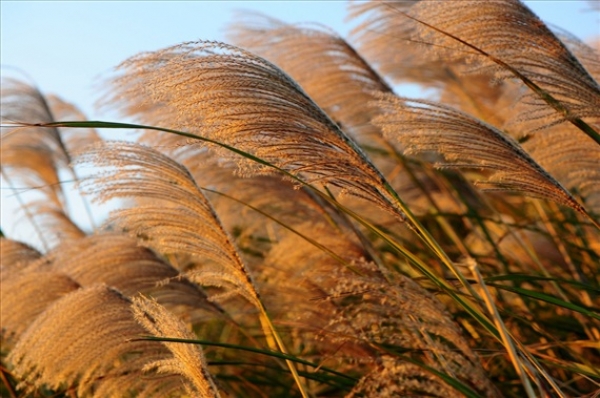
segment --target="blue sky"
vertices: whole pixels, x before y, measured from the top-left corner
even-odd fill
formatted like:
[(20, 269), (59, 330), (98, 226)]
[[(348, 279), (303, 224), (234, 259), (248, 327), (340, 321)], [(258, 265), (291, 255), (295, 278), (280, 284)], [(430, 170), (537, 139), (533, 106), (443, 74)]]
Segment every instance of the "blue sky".
[[(65, 100), (77, 104), (92, 120), (110, 119), (95, 110), (94, 105), (101, 91), (102, 77), (110, 76), (111, 70), (123, 60), (142, 51), (154, 50), (182, 42), (203, 39), (225, 41), (225, 28), (233, 21), (235, 10), (252, 10), (261, 12), (288, 22), (318, 22), (332, 28), (345, 37), (353, 25), (345, 22), (347, 1), (217, 1), (107, 1), (103, 2), (87, 1), (2, 1), (0, 3), (0, 59), (3, 75), (20, 76), (15, 70), (23, 71), (43, 92), (57, 94)], [(600, 36), (600, 12), (591, 10), (589, 2), (574, 0), (562, 1), (535, 0), (524, 2), (545, 21), (569, 31), (584, 40)], [(2, 227), (11, 234), (15, 218), (14, 199), (3, 185), (2, 194)], [(16, 238), (24, 238), (10, 234)]]

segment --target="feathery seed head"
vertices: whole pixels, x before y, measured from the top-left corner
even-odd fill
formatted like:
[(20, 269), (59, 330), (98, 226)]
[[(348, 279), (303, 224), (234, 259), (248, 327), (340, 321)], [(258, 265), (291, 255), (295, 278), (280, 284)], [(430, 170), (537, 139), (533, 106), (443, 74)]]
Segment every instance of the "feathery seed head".
[(97, 177), (83, 184), (84, 191), (102, 201), (115, 198), (135, 198), (152, 199), (148, 204), (112, 212), (110, 221), (127, 230), (132, 235), (138, 236), (139, 243), (164, 253), (184, 253), (192, 255), (199, 259), (208, 259), (218, 265), (219, 273), (225, 270), (232, 277), (226, 280), (221, 277), (219, 286), (232, 284), (234, 288), (256, 305), (258, 296), (252, 280), (233, 243), (221, 224), (211, 205), (187, 169), (172, 159), (150, 148), (136, 144), (121, 142), (107, 142), (103, 145), (93, 147), (79, 156), (76, 161), (90, 163), (100, 167), (112, 167)]
[[(146, 369), (156, 368), (159, 373), (178, 374), (187, 378), (193, 387), (194, 391), (202, 397), (220, 397), (216, 384), (208, 371), (208, 366), (200, 345), (169, 342), (163, 342), (172, 354), (173, 358), (165, 360), (160, 360), (146, 365)], [(134, 297), (132, 306), (135, 318), (148, 332), (157, 337), (166, 337), (192, 340), (196, 338), (179, 319), (155, 301), (142, 297)]]
[[(402, 218), (402, 212), (391, 197), (383, 177), (362, 152), (291, 78), (270, 62), (236, 47), (221, 43), (201, 42), (187, 43), (131, 58), (119, 67), (125, 73), (115, 80), (114, 102), (120, 103), (124, 100), (167, 106), (176, 117), (166, 127), (193, 133), (244, 151), (312, 184), (333, 186), (368, 200)], [(244, 176), (273, 171), (269, 166), (235, 156), (228, 150), (218, 149), (220, 156), (236, 159)]]
[(128, 392), (136, 392), (143, 396), (160, 396), (161, 388), (173, 389), (172, 383), (178, 383), (181, 390), (183, 379), (174, 380), (143, 374), (142, 369), (147, 362), (159, 356), (166, 359), (169, 353), (160, 343), (136, 340), (145, 330), (134, 321), (130, 306), (130, 301), (117, 291), (104, 285), (96, 285), (74, 291), (55, 302), (40, 315), (21, 336), (8, 358), (13, 365), (15, 374), (26, 381), (20, 384), (26, 390), (45, 385), (53, 389), (76, 386), (78, 395), (97, 397), (121, 397)]
[(380, 126), (386, 136), (398, 140), (404, 148), (405, 153), (410, 154), (433, 151), (442, 154), (448, 162), (437, 165), (443, 167), (461, 167), (486, 169), (493, 172), (491, 176), (485, 183), (490, 185), (495, 189), (513, 190), (535, 197), (547, 198), (586, 214), (583, 208), (568, 191), (525, 152), (517, 142), (494, 127), (471, 116), (443, 105), (428, 101), (403, 98), (382, 94), (378, 103), (384, 113), (375, 119), (374, 123)]

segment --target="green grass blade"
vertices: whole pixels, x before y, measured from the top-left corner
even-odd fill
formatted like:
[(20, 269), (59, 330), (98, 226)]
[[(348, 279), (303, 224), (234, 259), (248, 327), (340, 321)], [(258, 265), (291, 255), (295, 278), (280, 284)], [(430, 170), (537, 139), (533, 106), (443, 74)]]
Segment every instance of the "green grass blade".
[(484, 278), (487, 284), (491, 284), (495, 282), (505, 281), (518, 282), (520, 283), (525, 282), (537, 282), (542, 281), (555, 282), (561, 284), (568, 284), (580, 289), (586, 290), (598, 293), (600, 294), (600, 288), (579, 282), (578, 281), (561, 278), (554, 277), (550, 277), (534, 275), (519, 273), (511, 274), (493, 276)]
[(600, 321), (600, 310), (594, 308), (592, 309), (588, 309), (582, 306), (568, 302), (551, 295), (523, 288), (502, 285), (500, 284), (490, 283), (487, 285), (500, 289), (512, 292), (524, 296), (549, 303), (555, 305), (577, 312)]
[(352, 381), (359, 381), (355, 377), (349, 376), (318, 364), (298, 358), (292, 355), (280, 352), (226, 343), (214, 342), (203, 340), (193, 340), (174, 338), (150, 336), (142, 336), (140, 340), (148, 340), (166, 342), (173, 342), (189, 344), (194, 344), (232, 349), (255, 353), (280, 359), (287, 360), (314, 368)]

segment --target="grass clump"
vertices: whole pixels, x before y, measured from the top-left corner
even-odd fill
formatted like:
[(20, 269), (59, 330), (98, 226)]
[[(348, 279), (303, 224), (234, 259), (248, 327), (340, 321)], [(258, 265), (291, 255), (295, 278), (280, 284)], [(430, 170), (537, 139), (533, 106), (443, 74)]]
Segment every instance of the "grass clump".
[[(72, 105), (15, 80), (2, 81), (2, 178), (14, 192), (38, 239), (25, 243), (2, 236), (2, 379), (7, 396), (383, 397), (388, 396), (483, 397), (592, 396), (600, 391), (600, 231), (600, 92), (597, 51), (572, 37), (555, 34), (518, 0), (496, 0), (487, 2), (383, 2), (351, 3), (350, 15), (362, 21), (348, 40), (320, 26), (290, 25), (262, 15), (246, 15), (230, 29), (232, 44), (197, 41), (134, 56), (119, 65), (100, 102), (119, 111), (128, 122), (87, 121)], [(73, 211), (62, 181), (67, 174), (87, 204), (88, 228)], [(434, 90), (433, 99), (410, 99), (395, 94), (395, 83), (412, 82)], [(137, 142), (102, 139), (94, 129), (139, 130)], [(117, 206), (104, 221), (93, 216), (105, 201)]]

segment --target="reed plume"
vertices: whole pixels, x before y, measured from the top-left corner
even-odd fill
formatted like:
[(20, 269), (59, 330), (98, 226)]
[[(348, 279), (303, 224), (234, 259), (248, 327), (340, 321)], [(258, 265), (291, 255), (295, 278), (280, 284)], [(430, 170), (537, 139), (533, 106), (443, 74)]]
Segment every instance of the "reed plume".
[(590, 138), (585, 136), (578, 130), (572, 126), (567, 125), (550, 128), (531, 137), (523, 146), (540, 165), (571, 191), (582, 197), (586, 208), (596, 213), (600, 213), (600, 170), (597, 166), (600, 162), (600, 146), (596, 145)]
[(38, 317), (22, 335), (8, 357), (8, 361), (13, 364), (15, 374), (26, 380), (18, 386), (26, 392), (45, 385), (52, 389), (72, 388), (79, 396), (106, 397), (120, 397), (131, 392), (143, 397), (162, 396), (176, 389), (183, 390), (183, 379), (145, 374), (142, 370), (146, 363), (169, 356), (160, 343), (138, 340), (145, 330), (135, 322), (130, 307), (130, 301), (115, 290), (103, 285), (97, 285), (77, 290), (57, 301)]
[(92, 164), (105, 170), (94, 179), (83, 182), (82, 187), (85, 192), (94, 196), (96, 200), (103, 202), (115, 198), (135, 198), (154, 199), (144, 206), (114, 211), (109, 220), (116, 225), (125, 229), (142, 244), (165, 254), (181, 252), (190, 254), (200, 259), (209, 260), (221, 267), (210, 272), (206, 271), (198, 275), (204, 283), (231, 289), (255, 304), (259, 301), (252, 281), (246, 268), (208, 201), (188, 171), (178, 163), (150, 148), (126, 142), (107, 142), (102, 145), (93, 147), (80, 155), (76, 162)]
[[(218, 266), (209, 268), (207, 263), (201, 271), (186, 273), (193, 280), (199, 283), (225, 289), (224, 296), (240, 295), (259, 310), (259, 319), (271, 347), (286, 352), (283, 342), (274, 327), (261, 300), (251, 276), (229, 236), (223, 227), (209, 202), (187, 169), (171, 159), (150, 148), (135, 144), (120, 142), (108, 142), (101, 146), (93, 147), (79, 157), (78, 162), (89, 162), (99, 167), (116, 166), (112, 171), (108, 170), (83, 189), (89, 193), (96, 194), (101, 201), (122, 197), (137, 197), (150, 198), (163, 202), (160, 207), (155, 204), (113, 212), (112, 221), (137, 236), (141, 243), (155, 248), (162, 253), (183, 252), (199, 258), (212, 260)], [(303, 396), (308, 396), (292, 363), (287, 361), (289, 368)]]
[[(472, 1), (463, 3), (460, 11), (449, 2), (439, 2), (421, 1), (409, 9), (410, 16), (429, 25), (418, 24), (418, 39), (435, 45), (428, 48), (446, 58), (458, 55), (479, 72), (491, 71), (499, 79), (514, 78), (516, 72), (528, 79), (542, 90), (526, 96), (525, 100), (535, 106), (526, 114), (521, 114), (516, 117), (531, 121), (538, 120), (538, 129), (566, 121), (574, 122), (578, 118), (592, 118), (597, 120), (600, 116), (600, 85), (590, 75), (581, 63), (541, 20), (526, 6), (518, 0), (500, 0), (489, 2)], [(482, 51), (475, 51), (454, 38), (455, 37)], [(549, 101), (545, 93), (553, 98)], [(518, 45), (514, 44), (518, 37)]]
[(3, 270), (1, 282), (2, 286), (0, 293), (0, 309), (3, 339), (13, 339), (20, 336), (41, 313), (54, 302), (69, 293), (80, 288), (79, 284), (67, 275), (56, 270), (47, 269), (43, 270), (35, 270), (7, 273)]
[[(373, 98), (372, 92), (392, 92), (391, 88), (371, 67), (349, 43), (330, 29), (314, 24), (294, 25), (285, 23), (263, 15), (246, 13), (234, 22), (229, 30), (232, 42), (257, 54), (272, 62), (288, 73), (327, 114), (357, 141), (373, 146), (382, 134), (370, 123), (370, 119), (377, 113), (377, 108), (368, 105)], [(314, 66), (310, 69), (305, 67), (308, 63)]]
[(596, 82), (600, 81), (600, 43), (595, 39), (587, 43), (565, 30), (553, 27), (553, 32), (560, 40), (579, 61), (583, 67), (587, 70), (590, 75)]
[[(488, 122), (496, 124), (502, 120), (498, 118), (498, 109), (504, 100), (505, 82), (492, 82), (492, 76), (484, 73), (466, 76), (461, 72), (463, 59), (456, 53), (452, 59), (443, 59), (423, 48), (429, 44), (415, 37), (418, 27), (415, 21), (401, 16), (421, 0), (410, 1), (385, 2), (375, 1), (350, 3), (350, 18), (360, 20), (359, 25), (352, 30), (350, 38), (364, 56), (379, 73), (397, 83), (416, 83), (434, 92), (439, 101), (448, 105), (455, 106)], [(402, 85), (398, 89), (403, 90)]]
[[(69, 155), (57, 128), (40, 128), (31, 130), (24, 134), (16, 134), (20, 129), (18, 125), (10, 126), (18, 122), (37, 123), (47, 123), (55, 120), (45, 96), (36, 88), (19, 80), (11, 78), (3, 78), (1, 94), (2, 116), (2, 131), (4, 139), (17, 140), (14, 145), (22, 145), (27, 147), (27, 143), (31, 144), (32, 149), (38, 149), (42, 151), (46, 151), (46, 155), (52, 157), (55, 163), (59, 163), (63, 166), (69, 162)], [(23, 135), (27, 135), (28, 139), (24, 139)], [(20, 138), (13, 138), (15, 136)]]
[[(117, 104), (124, 100), (129, 102), (129, 111), (138, 104), (145, 106), (155, 104), (168, 106), (176, 117), (165, 126), (203, 136), (246, 152), (262, 160), (257, 162), (235, 156), (243, 176), (272, 171), (264, 162), (269, 163), (311, 184), (328, 185), (368, 200), (401, 218), (402, 212), (389, 192), (384, 178), (363, 153), (288, 75), (269, 62), (242, 49), (221, 43), (200, 41), (167, 48), (163, 50), (134, 57), (121, 64), (122, 76), (114, 80), (113, 87), (117, 90), (108, 98)], [(233, 156), (229, 149), (218, 153), (227, 159)]]
[[(429, 366), (463, 380), (485, 396), (498, 396), (476, 356), (442, 304), (424, 289), (406, 277), (384, 276), (375, 265), (364, 260), (368, 255), (349, 231), (339, 231), (326, 224), (307, 223), (297, 227), (299, 231), (312, 234), (323, 247), (319, 247), (294, 234), (287, 234), (272, 249), (265, 261), (264, 280), (259, 280), (272, 309), (279, 310), (278, 318), (304, 335), (303, 343), (347, 367), (365, 369), (365, 375), (348, 396), (385, 396), (429, 394), (436, 396), (462, 396), (458, 392), (437, 377), (399, 355), (394, 349), (407, 350), (416, 355), (406, 354), (413, 359), (419, 359)], [(307, 336), (314, 336), (312, 342)]]
[(491, 188), (518, 191), (532, 196), (550, 199), (574, 209), (583, 214), (588, 214), (585, 210), (572, 196), (567, 190), (537, 163), (511, 138), (492, 126), (468, 115), (443, 105), (423, 100), (411, 100), (390, 95), (381, 95), (378, 103), (384, 113), (373, 121), (380, 126), (386, 135), (399, 141), (407, 154), (433, 151), (441, 153), (448, 162), (439, 164), (438, 167), (469, 167), (489, 170), (493, 172), (486, 182)]
[(423, 84), (438, 84), (449, 79), (448, 71), (449, 65), (438, 60), (426, 60), (421, 51), (419, 44), (410, 40), (416, 29), (416, 25), (410, 20), (400, 17), (401, 13), (406, 12), (420, 0), (385, 2), (378, 1), (360, 2), (349, 2), (349, 12), (348, 17), (362, 20), (351, 32), (351, 40), (374, 68), (382, 74), (396, 82), (417, 82)]
[[(568, 105), (573, 117), (585, 117), (592, 127), (597, 116), (598, 86), (593, 73), (598, 57), (594, 50), (571, 36), (562, 33), (565, 44), (524, 6), (516, 1), (489, 2), (485, 4), (474, 2), (468, 12), (449, 11), (447, 2), (414, 2), (393, 3), (373, 2), (352, 5), (354, 17), (366, 15), (366, 20), (357, 28), (355, 37), (361, 44), (360, 48), (394, 78), (407, 79), (444, 88), (440, 95), (441, 103), (454, 104), (448, 93), (455, 93), (455, 98), (464, 98), (455, 104), (465, 111), (503, 128), (515, 137), (534, 137), (526, 146), (535, 160), (546, 168), (556, 179), (569, 188), (575, 188), (586, 200), (590, 210), (596, 210), (596, 183), (595, 168), (589, 165), (599, 162), (598, 150), (592, 141), (581, 132), (566, 126), (549, 130), (550, 125), (562, 119), (546, 102), (532, 94), (523, 97), (523, 91), (505, 80), (493, 85), (492, 79), (505, 78), (508, 72), (479, 54), (475, 54), (452, 38), (419, 23), (423, 21), (464, 40), (512, 65), (558, 99), (568, 97), (568, 102), (581, 101), (578, 105)], [(512, 44), (514, 36), (524, 41), (518, 47)], [(465, 64), (470, 72), (475, 70), (477, 74), (464, 76)], [(580, 87), (587, 87), (576, 95), (570, 91)], [(389, 51), (383, 44), (395, 46), (397, 52)], [(481, 83), (481, 90), (474, 90)], [(529, 44), (536, 49), (530, 51)]]
[[(531, 133), (556, 124), (569, 121), (599, 144), (600, 136), (593, 126), (599, 115), (600, 86), (572, 53), (540, 19), (518, 0), (498, 0), (500, 1), (462, 3), (465, 9), (455, 7), (453, 2), (418, 1), (394, 3), (372, 2), (357, 6), (355, 15), (367, 14), (367, 20), (358, 28), (364, 49), (371, 43), (380, 44), (371, 52), (381, 56), (384, 64), (392, 68), (400, 63), (396, 71), (404, 70), (402, 60), (407, 58), (409, 67), (422, 65), (423, 71), (417, 70), (417, 76), (434, 72), (433, 81), (453, 80), (462, 73), (476, 73), (489, 81), (492, 76), (496, 80), (518, 79), (532, 91), (522, 92), (520, 102), (530, 104), (525, 111), (512, 113), (512, 121), (527, 122)], [(391, 57), (382, 50), (383, 43), (393, 34), (400, 41), (423, 44), (418, 51), (428, 53), (434, 63), (433, 67), (421, 64), (429, 61), (418, 53), (415, 57)], [(460, 79), (459, 91), (466, 87), (467, 98), (476, 111), (483, 111), (482, 117), (490, 118), (490, 110), (486, 103), (469, 94), (471, 83)], [(438, 61), (448, 64), (451, 69), (435, 66)], [(447, 77), (439, 76), (438, 71), (446, 73)], [(492, 113), (489, 121), (496, 124)], [(406, 48), (406, 44), (397, 46)]]
[[(27, 195), (25, 211), (31, 222), (40, 234), (40, 238), (46, 247), (55, 245), (63, 239), (76, 239), (85, 235), (79, 226), (71, 219), (65, 197), (65, 193), (59, 175), (60, 170), (68, 170), (75, 179), (77, 179), (75, 172), (69, 165), (71, 159), (70, 152), (65, 143), (58, 128), (33, 127), (23, 128), (14, 124), (26, 121), (31, 124), (40, 123), (47, 123), (55, 121), (50, 105), (45, 96), (36, 88), (18, 80), (6, 78), (2, 82), (1, 102), (2, 136), (2, 176), (15, 191), (33, 189), (33, 195)], [(53, 103), (65, 105), (64, 101), (56, 99)], [(39, 232), (40, 228), (47, 232), (43, 235)], [(22, 184), (23, 188), (17, 189)]]
[(210, 314), (214, 315), (223, 312), (220, 308), (207, 300), (207, 295), (200, 287), (190, 281), (172, 266), (160, 258), (149, 249), (138, 246), (137, 241), (129, 236), (115, 233), (104, 233), (83, 238), (73, 242), (67, 242), (46, 256), (46, 261), (50, 262), (53, 268), (66, 274), (85, 287), (99, 283), (103, 283), (114, 288), (129, 297), (142, 293), (152, 296), (164, 305), (181, 316), (197, 321)]
[(30, 263), (40, 258), (42, 255), (38, 250), (25, 243), (2, 237), (0, 240), (0, 259), (1, 263), (0, 265), (3, 276), (5, 272), (16, 271), (26, 267)]
[[(379, 107), (372, 105), (377, 93), (393, 93), (392, 88), (385, 81), (350, 43), (327, 28), (314, 24), (287, 24), (260, 14), (245, 14), (231, 25), (230, 36), (234, 43), (250, 50), (276, 64), (292, 77), (323, 110), (364, 148), (372, 161), (387, 179), (397, 192), (402, 192), (402, 200), (409, 204), (414, 204), (413, 191), (420, 199), (424, 197), (423, 192), (418, 188), (418, 184), (431, 187), (431, 180), (414, 168), (406, 170), (411, 167), (390, 141), (384, 138), (379, 127), (371, 122), (380, 112)], [(385, 214), (373, 214), (372, 219), (384, 220)], [(440, 197), (440, 203), (448, 202), (447, 198)], [(342, 202), (347, 205), (352, 202), (348, 198)], [(313, 68), (306, 68), (306, 64), (312, 64)], [(418, 182), (411, 181), (416, 175)], [(391, 219), (390, 225), (396, 221)]]
[[(403, 351), (409, 347), (411, 353), (406, 356), (418, 360), (442, 372), (463, 381), (481, 395), (491, 397), (499, 395), (488, 379), (476, 356), (442, 304), (434, 297), (410, 279), (402, 276), (394, 277), (392, 281), (386, 280), (371, 263), (363, 263), (354, 265), (363, 272), (361, 276), (336, 273), (336, 284), (327, 289), (325, 298), (333, 303), (336, 309), (323, 331), (323, 338), (338, 344), (342, 342), (362, 345), (368, 354), (363, 358), (353, 358), (360, 361), (374, 362), (373, 370), (359, 382), (350, 396), (375, 396), (379, 394), (386, 396), (430, 394), (434, 396), (461, 396), (444, 382), (402, 356)], [(381, 318), (390, 321), (382, 323)]]
[[(220, 397), (218, 389), (211, 375), (207, 370), (208, 366), (200, 345), (184, 344), (173, 342), (162, 343), (172, 352), (173, 358), (159, 360), (146, 365), (146, 369), (156, 368), (158, 373), (173, 374), (178, 374), (187, 378), (190, 382), (188, 390), (192, 395), (203, 397)], [(163, 337), (192, 340), (196, 337), (180, 320), (155, 301), (142, 297), (133, 298), (133, 310), (136, 321), (139, 323), (155, 337)]]
[[(356, 260), (368, 255), (349, 229), (340, 226), (336, 227), (328, 223), (316, 221), (294, 224), (294, 232), (280, 232), (278, 240), (267, 254), (261, 265), (259, 283), (271, 310), (278, 319), (288, 321), (304, 333), (315, 333), (325, 326), (330, 308), (323, 308), (315, 303), (316, 298), (321, 297), (330, 289), (337, 284), (337, 279), (332, 275), (351, 273), (356, 271), (353, 264)], [(313, 241), (304, 238), (309, 236)]]

